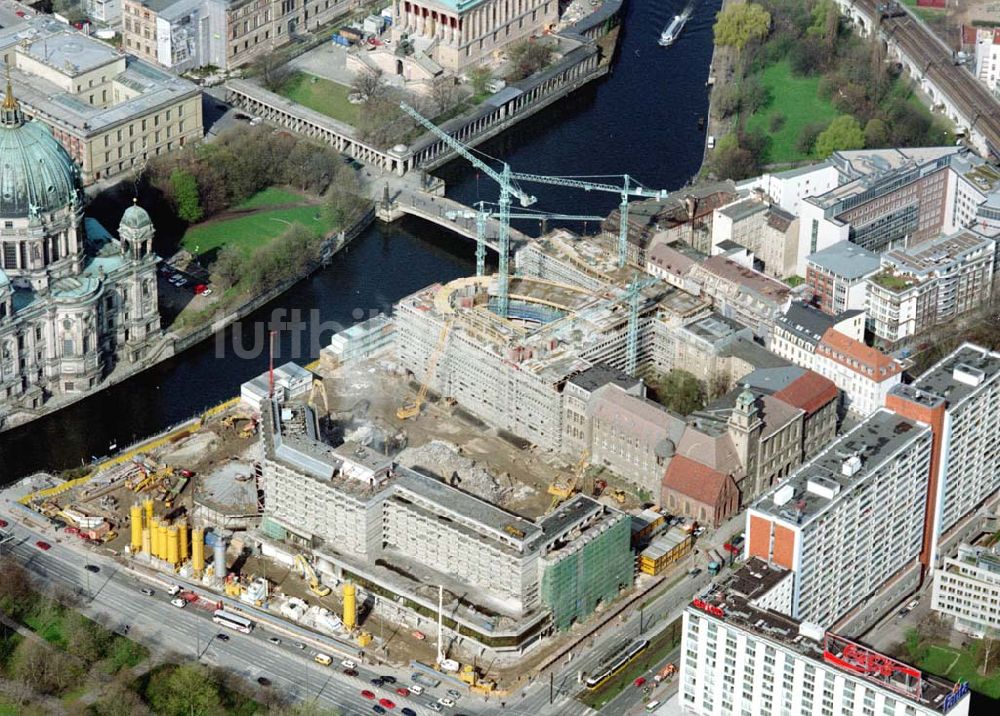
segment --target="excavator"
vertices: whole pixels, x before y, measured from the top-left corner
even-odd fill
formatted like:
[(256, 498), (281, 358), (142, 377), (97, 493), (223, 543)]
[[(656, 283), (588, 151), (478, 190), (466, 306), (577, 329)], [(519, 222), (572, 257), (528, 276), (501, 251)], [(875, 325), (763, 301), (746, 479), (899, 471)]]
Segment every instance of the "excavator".
[(309, 407), (315, 411), (316, 407), (315, 402), (317, 392), (322, 398), (326, 416), (330, 414), (330, 409), (328, 395), (323, 380), (319, 378), (315, 378), (312, 382), (312, 387), (308, 402)]
[(575, 492), (579, 482), (586, 470), (588, 464), (590, 453), (589, 449), (585, 449), (582, 454), (576, 465), (574, 466), (570, 480), (566, 484), (554, 483), (550, 484), (548, 488), (548, 492), (553, 498), (547, 511), (549, 513), (555, 510), (562, 502), (570, 497)]
[(439, 336), (438, 342), (428, 362), (427, 371), (413, 402), (405, 404), (398, 409), (396, 413), (398, 419), (405, 420), (418, 416), (422, 406), (426, 399), (430, 381), (432, 380), (438, 363), (444, 351), (454, 319), (450, 319), (444, 325)]
[(300, 554), (295, 557), (295, 564), (302, 574), (303, 578), (309, 580), (309, 588), (316, 596), (321, 597), (327, 596), (332, 592), (331, 588), (321, 583), (318, 576), (304, 556)]

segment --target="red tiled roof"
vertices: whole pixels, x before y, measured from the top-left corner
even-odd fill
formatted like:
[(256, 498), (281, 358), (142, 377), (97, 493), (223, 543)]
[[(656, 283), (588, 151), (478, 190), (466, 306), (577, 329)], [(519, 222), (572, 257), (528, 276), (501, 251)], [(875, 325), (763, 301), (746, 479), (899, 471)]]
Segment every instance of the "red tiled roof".
[(773, 397), (801, 409), (809, 416), (838, 397), (838, 389), (832, 381), (812, 371), (806, 371), (805, 373), (781, 390), (775, 393)]
[(704, 504), (716, 505), (723, 492), (728, 476), (709, 467), (681, 455), (675, 455), (671, 460), (663, 479), (663, 486)]
[(968, 25), (962, 25), (962, 43), (965, 45), (971, 45), (976, 43), (977, 39), (977, 31), (975, 27)]
[(899, 373), (900, 365), (890, 357), (878, 350), (830, 328), (824, 334), (817, 348), (817, 353), (831, 359), (876, 382), (881, 382)]

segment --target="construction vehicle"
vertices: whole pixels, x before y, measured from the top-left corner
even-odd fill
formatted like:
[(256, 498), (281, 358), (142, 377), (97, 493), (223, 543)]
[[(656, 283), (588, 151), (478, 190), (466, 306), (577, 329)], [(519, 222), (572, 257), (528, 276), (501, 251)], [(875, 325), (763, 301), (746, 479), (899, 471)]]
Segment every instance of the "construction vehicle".
[(626, 494), (624, 490), (613, 490), (612, 495), (616, 502), (620, 504), (624, 504), (626, 500)]
[(595, 498), (599, 498), (607, 487), (608, 485), (606, 480), (602, 479), (595, 479), (593, 484), (592, 495)]
[(512, 524), (507, 523), (504, 527), (504, 531), (513, 536), (519, 539), (523, 538), (526, 534), (522, 530), (516, 527)]
[(318, 576), (309, 563), (303, 555), (296, 555), (294, 562), (296, 566), (300, 571), (303, 578), (308, 580), (310, 589), (317, 597), (326, 597), (332, 592), (331, 588), (322, 584)]
[(324, 408), (324, 415), (330, 415), (330, 409), (328, 395), (323, 380), (315, 377), (312, 382), (312, 387), (308, 401), (308, 406), (315, 411), (315, 398), (318, 391), (323, 400)]
[(496, 683), (491, 680), (480, 680), (477, 672), (474, 666), (470, 664), (465, 664), (460, 667), (458, 674), (458, 678), (469, 686), (471, 691), (486, 694), (493, 692), (496, 688)]
[(242, 439), (247, 439), (253, 436), (255, 433), (257, 425), (257, 421), (254, 419), (250, 419), (246, 425), (241, 429), (238, 435)]
[(588, 463), (590, 453), (589, 449), (585, 449), (580, 458), (574, 467), (569, 481), (565, 484), (555, 483), (550, 484), (548, 488), (548, 492), (553, 498), (547, 512), (552, 512), (562, 502), (567, 499), (575, 492), (580, 479), (586, 470)]
[(427, 371), (416, 396), (412, 403), (405, 404), (396, 411), (397, 419), (404, 420), (418, 416), (422, 406), (426, 399), (430, 382), (433, 378), (438, 362), (443, 354), (454, 319), (450, 319), (444, 325), (439, 336), (438, 342), (428, 362)]
[(670, 662), (660, 669), (654, 677), (654, 681), (657, 683), (670, 679), (676, 672), (676, 667), (674, 663)]
[(190, 477), (181, 476), (166, 495), (164, 502), (164, 506), (168, 509), (172, 508), (179, 496), (190, 480)]

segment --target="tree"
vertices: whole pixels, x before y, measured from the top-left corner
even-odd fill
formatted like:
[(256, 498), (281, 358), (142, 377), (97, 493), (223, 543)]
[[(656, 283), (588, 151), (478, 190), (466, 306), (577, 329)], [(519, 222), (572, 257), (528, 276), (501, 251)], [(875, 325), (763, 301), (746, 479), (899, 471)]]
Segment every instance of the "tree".
[(238, 283), (243, 274), (245, 261), (244, 257), (240, 250), (232, 246), (226, 246), (222, 248), (212, 266), (213, 282), (217, 284), (224, 290)]
[(683, 415), (687, 415), (704, 407), (705, 399), (704, 390), (701, 384), (694, 375), (689, 372), (678, 369), (673, 369), (667, 374), (650, 379), (649, 384), (659, 402), (670, 410)]
[(10, 672), (13, 678), (26, 684), (38, 693), (49, 695), (58, 693), (66, 688), (79, 682), (83, 674), (77, 663), (69, 656), (53, 648), (39, 638), (26, 638), (17, 647), (11, 661)]
[(352, 90), (367, 102), (378, 99), (385, 95), (387, 88), (387, 84), (383, 76), (383, 70), (376, 68), (366, 68), (355, 74), (352, 84)]
[(160, 716), (212, 716), (224, 712), (217, 681), (212, 673), (201, 665), (194, 663), (188, 663), (177, 667), (161, 669), (151, 676), (146, 692), (150, 706)]
[(822, 40), (823, 44), (831, 47), (835, 44), (839, 30), (840, 17), (837, 5), (831, 0), (821, 0), (813, 6), (812, 15), (813, 22), (807, 30), (808, 35)]
[(728, 179), (739, 180), (754, 176), (759, 173), (759, 158), (749, 149), (741, 145), (739, 138), (734, 134), (730, 134), (719, 139), (710, 159), (709, 166), (712, 172), (720, 179)]
[(816, 139), (816, 152), (822, 159), (839, 150), (850, 150), (863, 148), (865, 143), (865, 136), (857, 120), (848, 115), (842, 115), (832, 120), (830, 124)]
[(203, 217), (204, 213), (201, 207), (197, 181), (193, 175), (186, 171), (178, 169), (171, 174), (170, 179), (179, 218), (188, 223), (195, 223)]
[(508, 80), (517, 81), (534, 74), (548, 65), (551, 60), (552, 49), (549, 43), (539, 40), (526, 40), (513, 45), (508, 49), (509, 67)]
[(8, 556), (3, 556), (0, 560), (0, 573), (3, 577), (0, 581), (0, 604), (7, 613), (16, 618), (20, 617), (23, 612), (30, 604), (33, 593), (27, 572), (20, 563)]
[(912, 663), (917, 663), (923, 660), (927, 653), (928, 648), (919, 630), (915, 628), (909, 628), (905, 634), (904, 648), (909, 659)]
[(821, 122), (817, 123), (808, 123), (802, 127), (796, 140), (796, 150), (803, 154), (811, 154), (815, 146), (817, 136), (825, 130), (827, 125), (824, 123)]
[(771, 24), (771, 15), (762, 6), (755, 3), (730, 5), (718, 14), (713, 30), (716, 44), (723, 46), (733, 47), (740, 54), (751, 41), (764, 39), (767, 35)]
[(73, 612), (65, 621), (65, 633), (68, 652), (79, 658), (87, 664), (92, 664), (104, 657), (111, 645), (113, 634), (90, 620), (78, 612)]
[(879, 148), (888, 146), (889, 138), (889, 130), (887, 125), (882, 119), (876, 118), (872, 118), (867, 123), (864, 129), (865, 143), (865, 147), (870, 148)]
[(435, 106), (436, 114), (441, 114), (453, 107), (456, 103), (457, 89), (453, 79), (451, 77), (441, 76), (433, 80), (430, 87), (430, 96)]
[(485, 65), (481, 65), (471, 69), (468, 73), (469, 80), (472, 86), (474, 95), (479, 96), (485, 95), (488, 91), (488, 85), (493, 79), (493, 73), (491, 68)]
[(976, 657), (980, 670), (981, 676), (986, 676), (992, 673), (1000, 664), (1000, 639), (997, 638), (997, 632), (991, 628), (987, 628), (986, 633), (978, 646)]
[(98, 713), (102, 716), (138, 716), (149, 713), (149, 709), (145, 705), (140, 696), (123, 681), (116, 678), (104, 691), (103, 697), (95, 705)]
[(251, 65), (251, 73), (260, 77), (261, 83), (265, 89), (274, 92), (279, 92), (291, 79), (293, 74), (283, 57), (272, 51), (261, 56)]

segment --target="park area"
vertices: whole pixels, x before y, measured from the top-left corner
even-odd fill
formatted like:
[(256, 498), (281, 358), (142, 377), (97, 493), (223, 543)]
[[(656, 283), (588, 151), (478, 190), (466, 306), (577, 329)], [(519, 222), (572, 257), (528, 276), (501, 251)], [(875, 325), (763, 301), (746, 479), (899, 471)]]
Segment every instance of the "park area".
[(181, 241), (182, 247), (192, 253), (213, 256), (224, 247), (233, 247), (247, 256), (297, 225), (304, 227), (316, 236), (323, 236), (333, 229), (333, 224), (318, 199), (286, 188), (270, 187), (255, 194), (245, 201), (207, 221), (190, 226), (184, 234)]
[(346, 86), (300, 71), (291, 75), (283, 84), (278, 93), (295, 102), (339, 121), (353, 126), (357, 124), (359, 115), (358, 105), (351, 104), (348, 100), (348, 96), (352, 90)]
[(916, 664), (923, 670), (956, 682), (967, 681), (971, 689), (995, 699), (1000, 698), (1000, 669), (996, 668), (994, 659), (990, 657), (993, 667), (986, 676), (982, 675), (981, 670), (982, 651), (985, 645), (984, 641), (972, 640), (967, 648), (959, 649), (949, 646), (934, 645), (927, 648), (926, 655)]
[(819, 93), (820, 76), (816, 75), (808, 76), (798, 76), (793, 73), (790, 61), (785, 59), (765, 68), (759, 76), (771, 99), (762, 110), (755, 113), (747, 119), (746, 128), (750, 131), (758, 130), (769, 135), (770, 143), (767, 149), (767, 161), (773, 163), (795, 162), (808, 159), (810, 154), (797, 148), (797, 141), (802, 131), (808, 124), (817, 123), (827, 124), (839, 114), (829, 99), (821, 97)]

